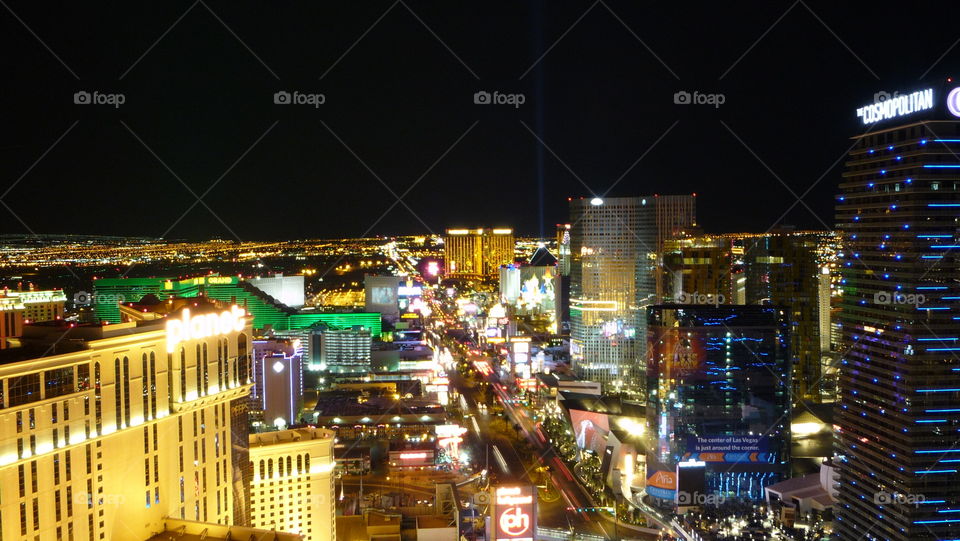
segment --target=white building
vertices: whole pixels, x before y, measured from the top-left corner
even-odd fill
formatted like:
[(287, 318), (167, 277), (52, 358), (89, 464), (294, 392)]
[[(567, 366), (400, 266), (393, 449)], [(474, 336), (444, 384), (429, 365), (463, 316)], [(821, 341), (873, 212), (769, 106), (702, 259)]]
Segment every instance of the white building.
[(251, 522), (254, 527), (296, 533), (304, 536), (305, 541), (332, 541), (336, 538), (334, 481), (332, 474), (335, 464), (333, 452), (334, 435), (332, 431), (310, 427), (249, 435), (250, 459), (253, 469), (253, 479), (251, 487)]

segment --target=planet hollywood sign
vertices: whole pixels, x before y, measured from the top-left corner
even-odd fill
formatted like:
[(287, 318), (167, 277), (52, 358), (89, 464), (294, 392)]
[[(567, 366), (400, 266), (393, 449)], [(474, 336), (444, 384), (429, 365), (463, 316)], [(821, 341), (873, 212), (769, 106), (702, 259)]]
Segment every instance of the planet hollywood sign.
[(531, 541), (535, 538), (536, 522), (536, 499), (534, 486), (501, 486), (496, 488), (494, 494), (494, 502), (493, 521), (495, 528), (494, 540)]
[(172, 318), (167, 320), (166, 329), (168, 354), (176, 351), (176, 346), (182, 342), (190, 340), (228, 334), (234, 332), (242, 332), (246, 325), (246, 310), (235, 305), (229, 309), (218, 313), (199, 314), (192, 316), (188, 308), (183, 309), (179, 318)]

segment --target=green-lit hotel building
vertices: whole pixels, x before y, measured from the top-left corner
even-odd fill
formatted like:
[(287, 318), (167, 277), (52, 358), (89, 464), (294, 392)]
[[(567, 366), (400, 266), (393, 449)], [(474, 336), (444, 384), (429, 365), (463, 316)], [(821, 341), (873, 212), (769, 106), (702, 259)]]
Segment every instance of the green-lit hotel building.
[(254, 316), (254, 328), (263, 329), (269, 327), (277, 331), (304, 329), (320, 322), (334, 329), (362, 327), (370, 330), (373, 337), (381, 334), (381, 319), (379, 313), (365, 312), (361, 313), (355, 312), (342, 313), (317, 311), (310, 309), (294, 309), (282, 303), (240, 277), (211, 275), (178, 280), (164, 277), (144, 278), (113, 278), (99, 279), (94, 282), (95, 314), (98, 322), (121, 323), (121, 316), (118, 304), (122, 302), (137, 302), (145, 296), (152, 294), (162, 300), (172, 297), (193, 297), (202, 295), (215, 300), (243, 307)]

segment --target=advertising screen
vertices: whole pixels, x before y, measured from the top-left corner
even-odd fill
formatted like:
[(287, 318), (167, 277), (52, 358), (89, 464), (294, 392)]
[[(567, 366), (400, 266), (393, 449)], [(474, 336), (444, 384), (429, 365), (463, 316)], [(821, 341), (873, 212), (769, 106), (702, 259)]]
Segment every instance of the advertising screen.
[(606, 446), (607, 436), (609, 433), (609, 422), (607, 414), (578, 410), (570, 410), (571, 421), (574, 431), (575, 439), (577, 444), (581, 449), (590, 450), (596, 453), (602, 453)]
[(395, 289), (388, 287), (375, 287), (370, 289), (371, 295), (371, 303), (374, 304), (384, 304), (383, 305), (396, 303)]
[(686, 459), (696, 460), (713, 463), (768, 462), (771, 458), (769, 441), (768, 437), (748, 435), (721, 435), (717, 436), (688, 436)]
[(670, 329), (655, 337), (648, 345), (648, 355), (650, 364), (657, 367), (665, 379), (695, 376), (701, 373), (706, 356), (700, 333), (687, 331), (683, 329)]
[(530, 485), (522, 486), (499, 486), (494, 489), (492, 520), (494, 528), (494, 540), (533, 541), (536, 528), (536, 488)]

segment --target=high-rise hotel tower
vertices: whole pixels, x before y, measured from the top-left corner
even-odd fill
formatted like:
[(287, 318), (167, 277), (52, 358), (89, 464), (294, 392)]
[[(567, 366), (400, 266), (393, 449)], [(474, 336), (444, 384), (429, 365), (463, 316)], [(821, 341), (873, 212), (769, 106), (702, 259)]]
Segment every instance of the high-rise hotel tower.
[(202, 298), (162, 301), (152, 309), (143, 304), (140, 320), (112, 325), (78, 326), (61, 321), (24, 326), (21, 345), (0, 353), (0, 539), (96, 541), (114, 539), (146, 539), (164, 530), (164, 519), (173, 518), (227, 525), (248, 524), (250, 472), (245, 405), (250, 386), (251, 319), (241, 308), (216, 306)]
[(570, 284), (571, 358), (574, 371), (582, 378), (600, 382), (613, 391), (641, 391), (645, 385), (646, 307), (659, 303), (658, 276), (664, 240), (695, 224), (695, 197), (691, 195), (651, 196), (580, 199), (570, 199)]
[(856, 110), (861, 134), (854, 137), (837, 199), (837, 224), (843, 235), (842, 283), (843, 295), (841, 316), (843, 340), (839, 385), (837, 457), (840, 482), (835, 531), (841, 540), (927, 540), (960, 538), (960, 363), (960, 103), (960, 85), (946, 84), (906, 91)]

